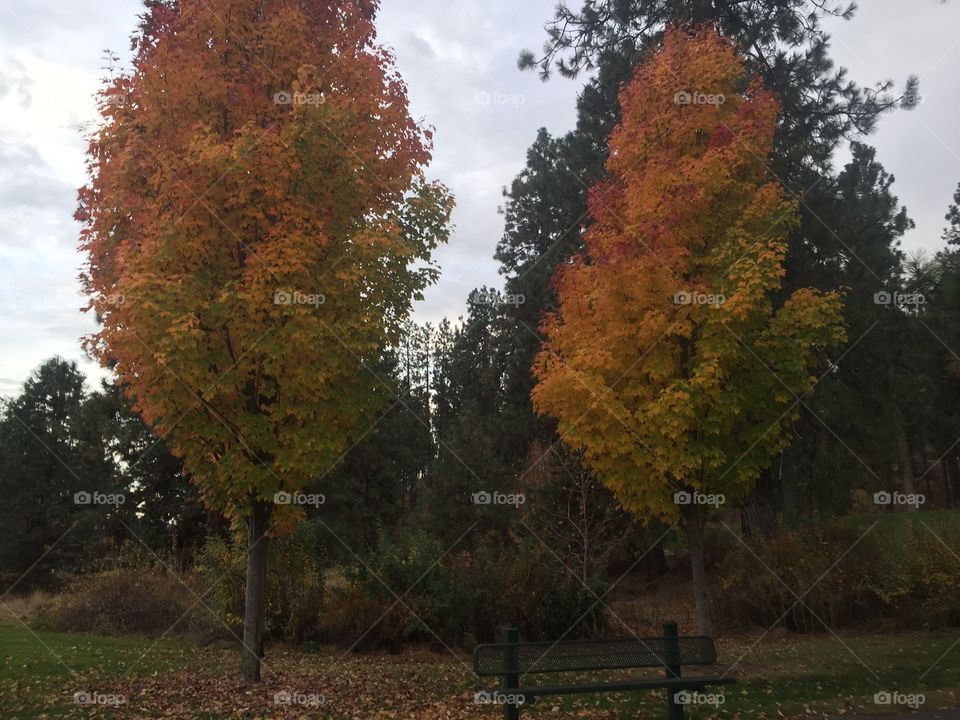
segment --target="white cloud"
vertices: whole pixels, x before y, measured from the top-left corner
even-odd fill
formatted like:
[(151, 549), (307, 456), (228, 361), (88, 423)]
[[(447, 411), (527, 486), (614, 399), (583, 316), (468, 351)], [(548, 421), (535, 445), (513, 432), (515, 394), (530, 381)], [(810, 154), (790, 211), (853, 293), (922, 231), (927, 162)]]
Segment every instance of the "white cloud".
[[(78, 228), (71, 218), (75, 188), (84, 182), (84, 141), (78, 127), (96, 120), (94, 96), (104, 71), (103, 48), (128, 56), (129, 40), (143, 6), (135, 0), (37, 0), (0, 6), (0, 195), (0, 307), (5, 350), (0, 360), (0, 393), (10, 393), (45, 357), (55, 354), (80, 360), (79, 336), (93, 330), (93, 318), (78, 311), (82, 303), (77, 276), (82, 260), (76, 249)], [(497, 211), (503, 200), (501, 190), (524, 165), (526, 151), (541, 125), (558, 135), (573, 127), (578, 83), (557, 77), (547, 83), (516, 69), (517, 52), (524, 47), (538, 48), (544, 39), (543, 22), (552, 16), (555, 0), (384, 0), (378, 25), (380, 40), (394, 48), (400, 70), (409, 86), (412, 113), (435, 127), (435, 152), (430, 174), (449, 185), (457, 197), (456, 230), (448, 246), (437, 253), (444, 275), (417, 309), (418, 320), (453, 318), (464, 311), (466, 295), (476, 286), (501, 284), (492, 256), (504, 224)], [(919, 224), (905, 245), (937, 248), (946, 206), (960, 176), (960, 125), (956, 124), (960, 78), (955, 72), (960, 51), (960, 3), (939, 4), (933, 0), (870, 0), (850, 24), (830, 23), (827, 28), (835, 34), (833, 55), (861, 85), (889, 77), (901, 82), (911, 73), (920, 73), (924, 101), (916, 112), (887, 115), (870, 141), (878, 147), (878, 158), (898, 177), (895, 189)]]

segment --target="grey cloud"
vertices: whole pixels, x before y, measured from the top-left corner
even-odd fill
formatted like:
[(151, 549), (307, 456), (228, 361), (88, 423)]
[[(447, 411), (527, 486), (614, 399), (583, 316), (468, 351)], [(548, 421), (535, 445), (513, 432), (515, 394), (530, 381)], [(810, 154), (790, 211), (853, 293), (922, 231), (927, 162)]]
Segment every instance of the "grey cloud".
[(414, 32), (409, 34), (408, 42), (419, 54), (422, 57), (430, 59), (435, 59), (437, 54), (429, 41)]
[(42, 157), (37, 149), (28, 143), (20, 142), (0, 142), (0, 217), (13, 210), (27, 208), (68, 215), (71, 211), (75, 195), (75, 189), (58, 177), (53, 169)]
[(27, 68), (18, 60), (14, 58), (6, 58), (0, 68), (0, 100), (13, 93), (17, 95), (21, 107), (29, 107), (32, 103), (32, 95), (33, 81), (27, 72)]

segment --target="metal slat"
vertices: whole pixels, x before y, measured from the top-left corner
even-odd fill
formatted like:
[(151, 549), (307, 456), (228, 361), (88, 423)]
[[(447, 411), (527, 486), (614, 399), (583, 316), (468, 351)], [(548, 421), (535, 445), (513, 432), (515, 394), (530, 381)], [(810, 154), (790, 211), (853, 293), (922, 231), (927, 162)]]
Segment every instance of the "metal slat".
[(669, 664), (690, 665), (708, 665), (716, 662), (716, 649), (712, 638), (699, 636), (677, 638), (679, 658), (669, 658), (670, 662), (666, 662), (665, 638), (661, 637), (605, 641), (581, 641), (554, 643), (489, 644), (477, 646), (474, 651), (474, 669), (479, 676), (616, 669), (625, 668), (663, 667)]

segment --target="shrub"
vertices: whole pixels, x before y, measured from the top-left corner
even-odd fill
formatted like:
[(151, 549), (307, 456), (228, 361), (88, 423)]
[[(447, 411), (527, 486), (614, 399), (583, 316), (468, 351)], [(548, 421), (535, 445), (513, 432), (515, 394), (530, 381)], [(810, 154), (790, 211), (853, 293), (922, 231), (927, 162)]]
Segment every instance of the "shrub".
[(190, 612), (194, 599), (187, 588), (167, 570), (158, 566), (133, 567), (119, 566), (71, 580), (63, 591), (50, 602), (42, 606), (37, 613), (37, 625), (46, 629), (65, 631), (85, 631), (106, 634), (162, 634), (169, 631), (180, 632), (198, 628), (198, 623)]
[(598, 602), (568, 570), (540, 544), (532, 541), (503, 546), (489, 542), (476, 551), (446, 554), (442, 541), (416, 528), (385, 535), (364, 566), (351, 572), (342, 586), (332, 590), (324, 615), (325, 638), (361, 649), (384, 648), (397, 649), (404, 643), (417, 642), (468, 647), (479, 641), (492, 641), (499, 626), (512, 623), (528, 640), (580, 636), (597, 631), (603, 621)]
[(237, 543), (232, 543), (215, 536), (207, 539), (197, 555), (196, 563), (193, 569), (191, 583), (202, 602), (197, 606), (197, 612), (225, 638), (234, 638), (242, 635), (244, 604), (246, 560), (244, 547)]
[(323, 607), (324, 591), (323, 571), (317, 558), (318, 546), (315, 526), (308, 523), (298, 526), (294, 534), (279, 539), (272, 543), (271, 554), (268, 563), (267, 628), (273, 635), (297, 641), (318, 639), (320, 630), (320, 619)]
[[(315, 534), (312, 525), (303, 524), (293, 534), (271, 541), (269, 548), (265, 626), (268, 636), (293, 640), (315, 639), (318, 635), (323, 596), (322, 572), (315, 558)], [(197, 594), (203, 601), (198, 610), (208, 624), (221, 628), (225, 637), (239, 637), (242, 633), (244, 606), (246, 557), (244, 545), (214, 537), (209, 539), (198, 554), (193, 583)]]
[(861, 530), (846, 524), (836, 522), (802, 530), (786, 531), (772, 537), (752, 540), (734, 549), (721, 564), (719, 570), (719, 592), (715, 593), (719, 619), (741, 627), (756, 625), (767, 627), (782, 621), (789, 629), (801, 631), (823, 631), (825, 622), (831, 629), (849, 621), (876, 613), (882, 606), (874, 581), (880, 558), (880, 548), (875, 536), (863, 535)]
[(951, 548), (960, 543), (960, 528), (936, 512), (868, 517), (874, 528), (859, 519), (847, 519), (790, 531), (733, 548), (717, 569), (718, 587), (714, 595), (719, 621), (738, 627), (761, 626), (767, 628), (780, 621), (790, 629), (800, 631), (822, 631), (857, 622), (881, 620), (900, 627), (913, 628), (960, 624), (960, 563)]
[(958, 547), (960, 533), (951, 527), (931, 528), (929, 521), (920, 526), (920, 517), (907, 522), (901, 553), (890, 552), (886, 554), (888, 561), (884, 575), (879, 582), (881, 596), (886, 606), (887, 614), (894, 616), (903, 624), (925, 628), (948, 625), (960, 625), (960, 563), (952, 547)]
[(534, 539), (527, 539), (512, 547), (487, 546), (481, 549), (474, 575), (483, 585), (483, 601), (474, 630), (478, 639), (491, 640), (497, 627), (506, 624), (518, 627), (523, 637), (529, 640), (554, 640), (563, 636), (568, 639), (599, 634), (603, 629), (602, 604), (596, 601), (602, 593), (590, 583), (586, 586), (542, 544)]
[(442, 642), (449, 640), (448, 626), (456, 624), (453, 613), (468, 611), (474, 604), (470, 598), (463, 598), (458, 608), (447, 569), (440, 561), (445, 552), (440, 540), (421, 531), (407, 530), (385, 535), (363, 565), (349, 566), (343, 584), (332, 591), (333, 596), (327, 605), (323, 625), (326, 638), (362, 649), (381, 647), (396, 649), (405, 642), (436, 641), (431, 632), (448, 636)]
[[(101, 564), (103, 569), (74, 578), (57, 597), (41, 606), (37, 612), (37, 623), (50, 630), (88, 631), (106, 634), (136, 633), (153, 634), (171, 632), (196, 633), (208, 639), (216, 637), (234, 640), (242, 634), (246, 564), (245, 547), (212, 536), (198, 554), (196, 566), (180, 580), (161, 563), (136, 550), (124, 549), (116, 556)], [(271, 542), (265, 627), (271, 636), (294, 640), (308, 640), (317, 638), (323, 597), (322, 575), (313, 553), (313, 532), (310, 526), (301, 526), (296, 534)]]

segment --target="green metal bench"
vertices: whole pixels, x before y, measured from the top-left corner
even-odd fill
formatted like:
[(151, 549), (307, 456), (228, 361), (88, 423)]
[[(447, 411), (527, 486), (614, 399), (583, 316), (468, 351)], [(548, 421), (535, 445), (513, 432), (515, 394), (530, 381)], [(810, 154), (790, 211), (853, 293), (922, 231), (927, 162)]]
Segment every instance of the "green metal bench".
[[(473, 652), (474, 670), (479, 677), (501, 676), (503, 680), (501, 688), (477, 693), (477, 701), (502, 703), (504, 720), (518, 720), (522, 706), (536, 703), (540, 696), (623, 692), (638, 690), (667, 689), (668, 720), (682, 720), (684, 716), (683, 698), (678, 699), (676, 691), (701, 690), (708, 686), (733, 684), (737, 681), (732, 677), (681, 676), (682, 666), (711, 665), (716, 662), (716, 648), (712, 638), (701, 636), (678, 637), (676, 623), (666, 623), (662, 637), (599, 641), (581, 641), (520, 643), (517, 629), (506, 627), (502, 643), (478, 645)], [(520, 677), (528, 674), (596, 671), (640, 668), (663, 668), (664, 678), (641, 678), (624, 681), (567, 685), (520, 686)]]

